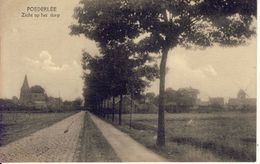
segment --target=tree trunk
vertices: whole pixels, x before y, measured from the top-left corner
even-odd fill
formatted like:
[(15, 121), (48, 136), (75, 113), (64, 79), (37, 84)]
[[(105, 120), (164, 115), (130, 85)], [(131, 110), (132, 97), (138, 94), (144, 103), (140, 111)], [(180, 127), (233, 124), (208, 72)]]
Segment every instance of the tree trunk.
[(107, 116), (106, 109), (107, 111), (106, 100), (105, 98), (104, 103), (104, 118), (108, 117)]
[(157, 139), (157, 146), (165, 146), (165, 121), (164, 117), (165, 103), (165, 83), (166, 67), (167, 57), (169, 49), (170, 48), (164, 48), (162, 51), (162, 56), (160, 66), (160, 80), (159, 97), (159, 105), (158, 118), (158, 122)]
[(100, 116), (103, 117), (103, 101), (101, 99), (100, 104)]
[(99, 116), (102, 116), (102, 111), (101, 107), (102, 107), (101, 101), (99, 101)]
[(132, 124), (132, 115), (133, 101), (133, 96), (131, 94), (131, 101), (130, 114), (130, 118), (129, 127), (131, 130)]
[(114, 122), (115, 114), (115, 97), (113, 95), (113, 99), (112, 102), (113, 100), (112, 105), (112, 122)]
[(106, 99), (106, 109), (107, 107), (106, 111), (107, 119), (109, 119), (109, 99)]
[(108, 120), (110, 115), (109, 104), (109, 99), (106, 99), (106, 103), (107, 109), (106, 111), (107, 117)]
[(105, 100), (102, 100), (102, 107), (103, 105), (102, 110), (103, 117), (104, 119), (106, 115), (105, 114)]
[(119, 125), (121, 125), (122, 121), (122, 103), (123, 99), (122, 94), (120, 94), (120, 98), (119, 107)]
[(103, 100), (101, 100), (101, 117), (104, 117), (104, 105), (103, 107), (104, 103), (103, 105)]
[(98, 104), (98, 115), (101, 116), (101, 101), (99, 99)]

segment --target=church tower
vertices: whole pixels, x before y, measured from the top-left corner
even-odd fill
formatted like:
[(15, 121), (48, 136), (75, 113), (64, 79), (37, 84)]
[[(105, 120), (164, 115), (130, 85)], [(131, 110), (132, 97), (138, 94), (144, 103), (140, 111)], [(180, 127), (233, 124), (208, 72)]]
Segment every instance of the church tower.
[(30, 89), (27, 78), (27, 75), (25, 75), (24, 81), (22, 86), (21, 89), (20, 94), (20, 98), (19, 100), (20, 104), (24, 105), (28, 105), (30, 101)]

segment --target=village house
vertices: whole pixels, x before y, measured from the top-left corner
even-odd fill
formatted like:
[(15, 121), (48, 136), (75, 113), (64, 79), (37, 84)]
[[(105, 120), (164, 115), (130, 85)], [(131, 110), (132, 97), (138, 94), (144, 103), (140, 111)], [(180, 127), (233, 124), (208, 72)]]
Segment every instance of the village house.
[(204, 101), (200, 99), (197, 99), (196, 102), (195, 106), (198, 108), (208, 108), (209, 104), (209, 101)]

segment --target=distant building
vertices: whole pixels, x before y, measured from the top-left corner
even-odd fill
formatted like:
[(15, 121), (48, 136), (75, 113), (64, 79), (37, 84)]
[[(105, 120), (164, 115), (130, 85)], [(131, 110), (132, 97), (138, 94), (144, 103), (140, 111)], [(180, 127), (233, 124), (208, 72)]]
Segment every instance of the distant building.
[(199, 106), (204, 107), (208, 107), (209, 106), (209, 102), (207, 101), (201, 101), (199, 105)]
[(256, 108), (256, 98), (246, 98), (246, 92), (244, 90), (240, 89), (237, 95), (237, 98), (229, 98), (228, 102), (228, 106), (231, 108), (236, 109), (241, 109), (246, 107), (255, 108)]
[(224, 98), (222, 97), (210, 97), (209, 100), (209, 106), (213, 107), (222, 108), (224, 107)]
[[(20, 95), (19, 103), (22, 105), (30, 107), (33, 107), (38, 109), (47, 108), (47, 96), (44, 92), (44, 89), (40, 86), (35, 86), (31, 88), (29, 86), (28, 79), (26, 74), (25, 77), (23, 84), (21, 88)], [(37, 87), (39, 88), (41, 89), (37, 89)]]
[(203, 107), (208, 107), (209, 105), (209, 101), (203, 101), (199, 99), (196, 100), (196, 105), (194, 106)]

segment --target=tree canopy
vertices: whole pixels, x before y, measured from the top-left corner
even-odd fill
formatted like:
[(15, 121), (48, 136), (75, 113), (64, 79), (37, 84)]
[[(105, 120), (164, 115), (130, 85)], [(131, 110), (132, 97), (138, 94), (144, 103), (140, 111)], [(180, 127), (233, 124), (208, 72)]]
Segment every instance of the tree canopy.
[(44, 88), (38, 85), (34, 85), (36, 86), (32, 86), (30, 89), (31, 92), (34, 93), (43, 93), (44, 95), (45, 91)]
[(163, 0), (159, 1), (155, 0), (102, 0), (98, 1), (92, 0), (82, 0), (80, 7), (75, 8), (74, 18), (78, 20), (79, 23), (71, 26), (72, 34), (83, 34), (87, 37), (96, 41), (101, 44), (108, 44), (112, 40), (123, 42), (129, 39), (133, 39), (145, 33), (150, 33), (149, 37), (143, 39), (144, 45), (149, 47), (143, 50), (158, 51), (166, 46), (173, 47), (179, 45), (187, 47), (194, 45), (205, 47), (218, 43), (225, 46), (230, 45), (237, 45), (245, 42), (245, 39), (250, 37), (256, 30), (252, 27), (252, 23), (256, 14), (256, 0), (205, 0), (201, 1), (197, 0)]

